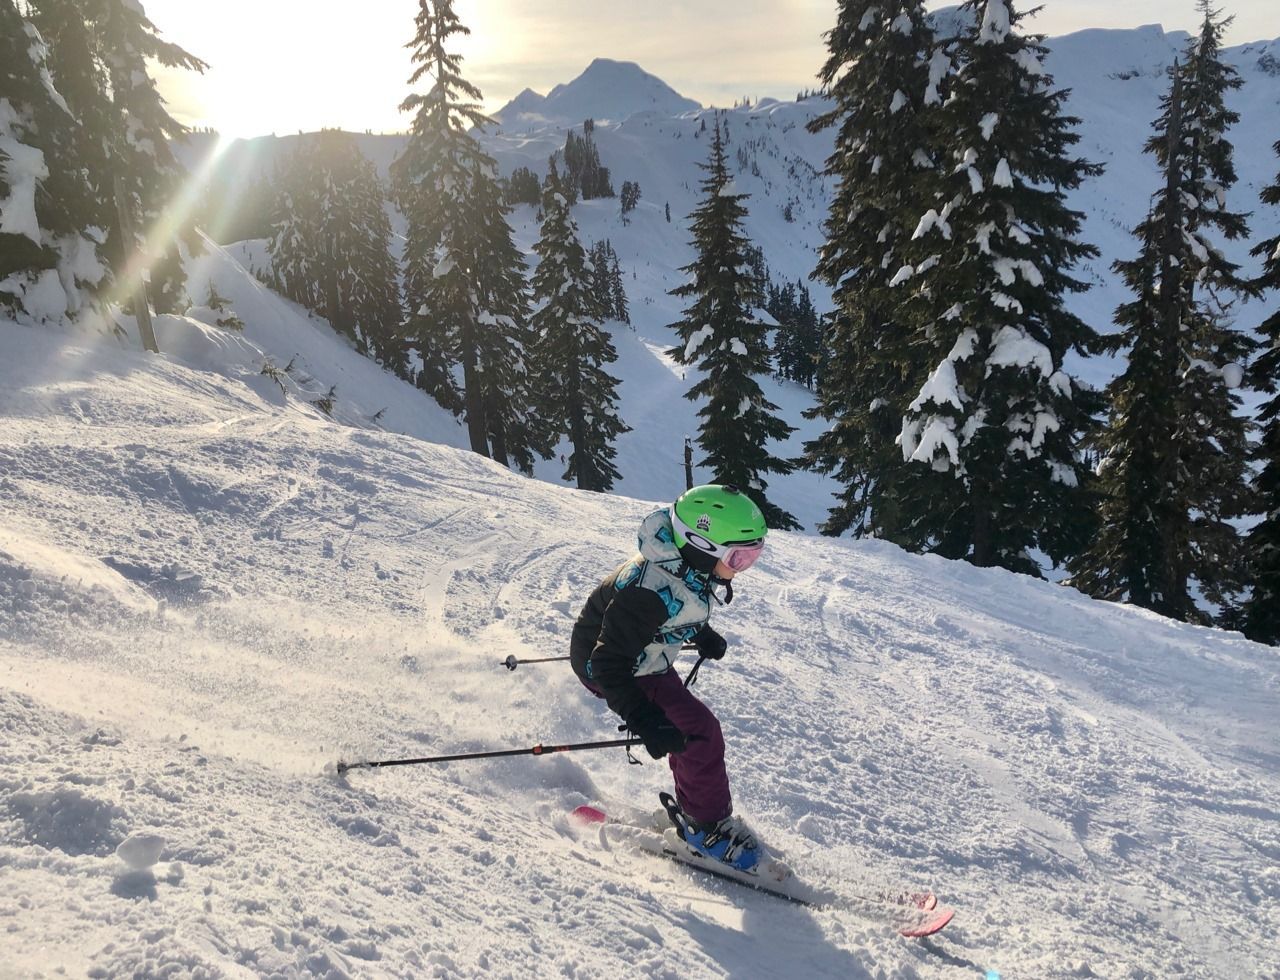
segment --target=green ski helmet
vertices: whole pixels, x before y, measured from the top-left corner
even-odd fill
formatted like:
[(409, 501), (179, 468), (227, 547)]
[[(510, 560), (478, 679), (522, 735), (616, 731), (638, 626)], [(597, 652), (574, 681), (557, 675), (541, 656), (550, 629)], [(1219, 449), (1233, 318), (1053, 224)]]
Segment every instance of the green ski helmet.
[(710, 572), (719, 559), (735, 571), (741, 571), (751, 566), (761, 554), (768, 529), (759, 506), (735, 486), (710, 484), (694, 487), (680, 496), (671, 508), (672, 523), (676, 545), (685, 561), (700, 572)]

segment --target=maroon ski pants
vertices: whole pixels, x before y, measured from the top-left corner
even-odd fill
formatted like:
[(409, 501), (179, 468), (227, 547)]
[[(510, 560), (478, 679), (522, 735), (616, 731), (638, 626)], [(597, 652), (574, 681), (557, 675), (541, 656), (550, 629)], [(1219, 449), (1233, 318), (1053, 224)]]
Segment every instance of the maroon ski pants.
[[(648, 698), (663, 710), (669, 720), (690, 740), (685, 751), (667, 756), (673, 775), (677, 799), (683, 811), (697, 823), (715, 822), (732, 813), (732, 802), (725, 764), (725, 746), (719, 721), (711, 710), (688, 690), (674, 669), (660, 674), (639, 676), (634, 679)], [(596, 686), (583, 680), (584, 685), (598, 697), (604, 696)]]

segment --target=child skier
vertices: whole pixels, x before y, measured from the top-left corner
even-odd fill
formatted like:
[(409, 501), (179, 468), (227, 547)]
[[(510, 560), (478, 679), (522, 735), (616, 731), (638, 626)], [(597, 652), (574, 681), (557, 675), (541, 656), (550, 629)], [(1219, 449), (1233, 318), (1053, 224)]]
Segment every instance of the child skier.
[(713, 589), (726, 586), (725, 603), (732, 601), (732, 578), (759, 558), (767, 531), (761, 510), (744, 494), (731, 485), (703, 485), (687, 491), (672, 506), (650, 513), (640, 525), (638, 554), (622, 564), (593, 591), (576, 622), (571, 639), (571, 665), (582, 683), (621, 717), (655, 760), (668, 754), (680, 812), (672, 815), (690, 847), (743, 871), (753, 871), (760, 858), (757, 839), (733, 814), (720, 725), (712, 711), (685, 688), (673, 665), (684, 643), (693, 642), (705, 658), (720, 660), (726, 652), (726, 641), (708, 625), (712, 600), (721, 602)]

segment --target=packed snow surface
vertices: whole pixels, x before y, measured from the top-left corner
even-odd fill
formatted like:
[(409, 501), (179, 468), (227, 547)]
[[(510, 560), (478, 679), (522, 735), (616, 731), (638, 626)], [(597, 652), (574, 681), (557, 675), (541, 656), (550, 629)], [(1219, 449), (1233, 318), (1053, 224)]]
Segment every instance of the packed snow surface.
[(326, 775), (337, 758), (401, 757), (616, 737), (615, 720), (558, 662), (503, 670), (502, 658), (561, 655), (585, 593), (634, 546), (634, 530), (652, 503), (570, 490), (517, 476), (469, 452), (321, 414), (289, 377), (281, 384), (250, 371), (254, 339), (183, 318), (161, 318), (161, 357), (0, 322), (0, 972), (7, 976), (650, 977), (1275, 976), (1280, 906), (1280, 661), (1275, 650), (996, 570), (905, 554), (888, 545), (777, 533), (714, 622), (731, 643), (727, 658), (702, 670), (696, 689), (722, 717), (738, 812), (805, 877), (851, 896), (897, 886), (930, 887), (959, 910), (944, 934), (910, 942), (856, 903), (842, 910), (810, 911), (706, 879), (572, 826), (564, 815), (583, 802), (625, 813), (649, 810), (670, 779), (662, 763), (629, 766), (619, 750)]

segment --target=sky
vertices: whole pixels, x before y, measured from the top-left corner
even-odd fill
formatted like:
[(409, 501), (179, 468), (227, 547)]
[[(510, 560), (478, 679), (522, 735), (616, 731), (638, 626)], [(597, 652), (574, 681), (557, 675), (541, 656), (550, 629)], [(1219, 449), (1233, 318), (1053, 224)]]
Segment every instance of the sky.
[[(455, 10), (473, 34), (460, 45), (464, 75), (483, 90), (487, 111), (498, 109), (527, 86), (544, 94), (554, 85), (574, 79), (596, 56), (636, 62), (684, 95), (708, 105), (729, 105), (745, 96), (787, 98), (812, 85), (826, 53), (821, 35), (834, 24), (836, 0), (645, 0), (455, 0)], [(180, 121), (236, 137), (313, 130), (323, 127), (392, 132), (408, 126), (397, 106), (408, 93), (409, 54), (403, 45), (412, 38), (418, 0), (220, 0), (216, 5), (177, 0), (145, 0), (146, 12), (166, 37), (210, 64), (206, 75), (163, 71), (160, 87)], [(1168, 30), (1192, 30), (1198, 23), (1195, 0), (1044, 0), (1029, 29), (1053, 36), (1089, 27), (1132, 27), (1159, 22)], [(1280, 15), (1273, 0), (1220, 0), (1237, 17), (1228, 34), (1228, 45), (1280, 36)], [(932, 0), (929, 9), (953, 5), (945, 0)]]

